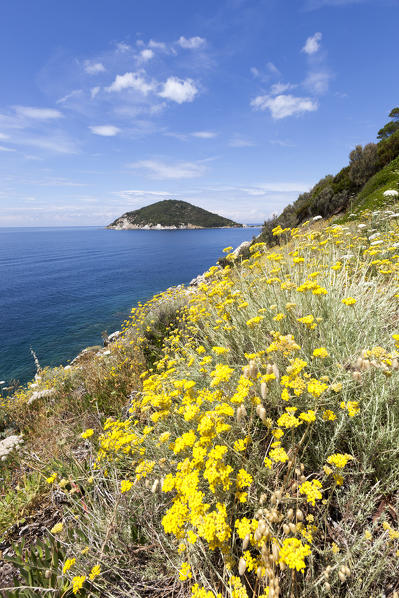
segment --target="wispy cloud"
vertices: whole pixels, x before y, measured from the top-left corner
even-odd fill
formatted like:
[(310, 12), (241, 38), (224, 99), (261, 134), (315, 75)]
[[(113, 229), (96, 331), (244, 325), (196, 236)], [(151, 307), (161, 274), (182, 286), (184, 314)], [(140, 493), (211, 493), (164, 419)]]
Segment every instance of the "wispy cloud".
[(295, 84), (278, 82), (278, 83), (272, 85), (270, 89), (271, 96), (272, 95), (279, 95), (285, 92), (286, 91), (296, 88), (298, 86)]
[(84, 68), (85, 72), (91, 75), (93, 75), (104, 72), (106, 71), (105, 66), (100, 62), (96, 62), (88, 60), (84, 60)]
[(307, 112), (311, 112), (317, 110), (318, 104), (316, 101), (310, 98), (298, 97), (288, 94), (286, 95), (280, 95), (273, 97), (269, 95), (258, 96), (251, 101), (251, 106), (257, 110), (269, 110), (273, 119), (277, 120), (292, 116), (297, 116)]
[(98, 126), (90, 126), (89, 128), (92, 132), (94, 134), (101, 136), (109, 137), (117, 135), (120, 131), (121, 130), (117, 127), (112, 125), (102, 125)]
[(344, 6), (352, 4), (359, 4), (364, 3), (370, 0), (305, 0), (305, 10), (315, 10), (321, 8), (325, 6)]
[(151, 200), (170, 197), (172, 194), (168, 191), (156, 191), (138, 190), (124, 190), (113, 192), (113, 195), (118, 196), (119, 198), (133, 202), (139, 202), (145, 200), (151, 199)]
[(128, 52), (132, 50), (132, 48), (130, 45), (125, 42), (119, 42), (116, 44), (116, 48), (119, 53), (124, 53)]
[(228, 143), (229, 147), (237, 148), (252, 147), (255, 145), (252, 141), (246, 138), (244, 138), (238, 135), (236, 135), (232, 137)]
[(307, 38), (306, 42), (301, 51), (309, 55), (315, 54), (315, 53), (319, 51), (322, 38), (322, 33), (318, 32), (312, 36)]
[(63, 104), (67, 102), (71, 99), (82, 95), (83, 91), (84, 90), (78, 89), (76, 90), (74, 90), (62, 97), (56, 101), (56, 104)]
[(274, 140), (269, 140), (269, 144), (270, 143), (274, 145), (278, 145), (282, 147), (296, 147), (294, 146), (296, 145), (289, 141), (277, 139), (272, 139)]
[(10, 148), (0, 145), (0, 151), (7, 152), (15, 152), (16, 150), (12, 148)]
[(308, 91), (316, 95), (321, 95), (327, 92), (329, 87), (329, 83), (332, 77), (331, 73), (326, 70), (318, 70), (309, 73), (303, 82), (303, 87)]
[(29, 146), (34, 147), (54, 153), (67, 154), (74, 154), (79, 152), (75, 142), (64, 135), (60, 134), (60, 135), (45, 136), (33, 135), (22, 136), (13, 140), (13, 143), (24, 146)]
[(173, 76), (168, 78), (166, 82), (163, 85), (163, 89), (158, 95), (166, 99), (169, 99), (179, 104), (186, 102), (192, 102), (199, 91), (192, 79), (183, 80)]
[(187, 162), (167, 163), (155, 160), (143, 160), (130, 164), (130, 167), (139, 170), (144, 170), (151, 178), (162, 179), (180, 179), (195, 178), (203, 175), (206, 169), (205, 164), (194, 162)]
[(211, 139), (216, 137), (217, 135), (217, 133), (216, 132), (208, 131), (197, 131), (199, 132), (195, 132), (191, 133), (192, 136), (197, 138), (204, 139)]
[(198, 36), (193, 37), (189, 38), (188, 39), (183, 36), (181, 36), (178, 41), (178, 45), (185, 49), (197, 49), (205, 45), (206, 44), (206, 40), (205, 39)]
[(17, 115), (23, 117), (31, 119), (40, 120), (49, 120), (61, 118), (64, 116), (60, 111), (54, 109), (48, 108), (41, 108), (26, 106), (14, 106), (15, 111)]
[(278, 75), (280, 75), (280, 72), (278, 68), (270, 61), (266, 64), (266, 66), (271, 73)]

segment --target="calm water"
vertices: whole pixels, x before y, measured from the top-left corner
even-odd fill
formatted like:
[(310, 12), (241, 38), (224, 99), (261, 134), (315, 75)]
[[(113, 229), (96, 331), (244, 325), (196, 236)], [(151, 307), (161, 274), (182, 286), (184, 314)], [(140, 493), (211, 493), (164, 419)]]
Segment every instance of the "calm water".
[(35, 372), (30, 346), (34, 349), (42, 366), (65, 364), (88, 345), (102, 344), (101, 332), (106, 330), (110, 333), (119, 328), (122, 321), (127, 317), (132, 306), (173, 285), (186, 283), (215, 263), (226, 245), (236, 246), (258, 234), (260, 229), (232, 229), (181, 231), (116, 231), (93, 227), (62, 228), (0, 228), (0, 380), (18, 379), (22, 383), (33, 377)]

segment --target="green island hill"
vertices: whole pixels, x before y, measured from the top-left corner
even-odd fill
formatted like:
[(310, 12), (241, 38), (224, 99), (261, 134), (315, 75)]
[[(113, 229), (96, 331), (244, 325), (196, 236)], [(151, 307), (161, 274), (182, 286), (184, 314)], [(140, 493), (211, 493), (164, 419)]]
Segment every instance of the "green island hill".
[(202, 208), (193, 205), (187, 202), (169, 199), (157, 202), (139, 209), (125, 213), (107, 226), (107, 228), (117, 230), (146, 229), (154, 230), (177, 229), (223, 228), (231, 228), (242, 227), (242, 225), (231, 220), (210, 212)]

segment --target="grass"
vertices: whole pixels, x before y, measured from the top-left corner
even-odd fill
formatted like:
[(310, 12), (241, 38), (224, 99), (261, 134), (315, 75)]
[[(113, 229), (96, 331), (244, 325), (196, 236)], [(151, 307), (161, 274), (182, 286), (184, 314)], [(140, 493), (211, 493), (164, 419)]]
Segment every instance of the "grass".
[(358, 195), (354, 204), (353, 207), (357, 213), (359, 213), (365, 210), (373, 210), (383, 208), (386, 204), (386, 198), (383, 197), (383, 192), (389, 189), (399, 190), (399, 157), (391, 162), (368, 181)]
[[(197, 290), (173, 289), (134, 309), (121, 338), (108, 347), (110, 354), (93, 355), (71, 368), (43, 371), (38, 387), (55, 391), (29, 406), (29, 399), (37, 388), (25, 388), (2, 405), (3, 417), (25, 436), (24, 448), (3, 465), (3, 504), (19, 505), (11, 514), (17, 521), (37, 496), (62, 502), (55, 516), (61, 527), (49, 529), (43, 541), (62, 546), (58, 563), (49, 565), (54, 587), (78, 596), (125, 597), (159, 596), (256, 598), (397, 597), (398, 588), (399, 514), (399, 405), (396, 398), (399, 379), (399, 251), (399, 225), (389, 211), (362, 213), (343, 226), (332, 223), (305, 225), (290, 231), (274, 230), (283, 243), (271, 251), (262, 243), (252, 246), (249, 259), (235, 261), (227, 255), (230, 266), (223, 271), (213, 267)], [(380, 200), (395, 175), (394, 170), (371, 183), (363, 201)], [(44, 574), (35, 573), (35, 587), (47, 588)], [(65, 570), (67, 558), (76, 560)], [(10, 515), (0, 525), (9, 526)]]

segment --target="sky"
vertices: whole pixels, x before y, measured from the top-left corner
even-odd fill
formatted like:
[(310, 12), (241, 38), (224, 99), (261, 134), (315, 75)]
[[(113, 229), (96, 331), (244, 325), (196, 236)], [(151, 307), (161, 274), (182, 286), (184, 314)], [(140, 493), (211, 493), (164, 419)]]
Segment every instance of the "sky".
[(0, 226), (46, 226), (105, 225), (123, 213), (163, 199), (184, 200), (243, 223), (260, 223), (282, 209), (327, 174), (334, 174), (347, 164), (349, 151), (356, 145), (375, 141), (377, 130), (387, 122), (390, 110), (399, 104), (399, 65), (397, 45), (398, 0), (120, 0), (4, 0), (0, 4)]

